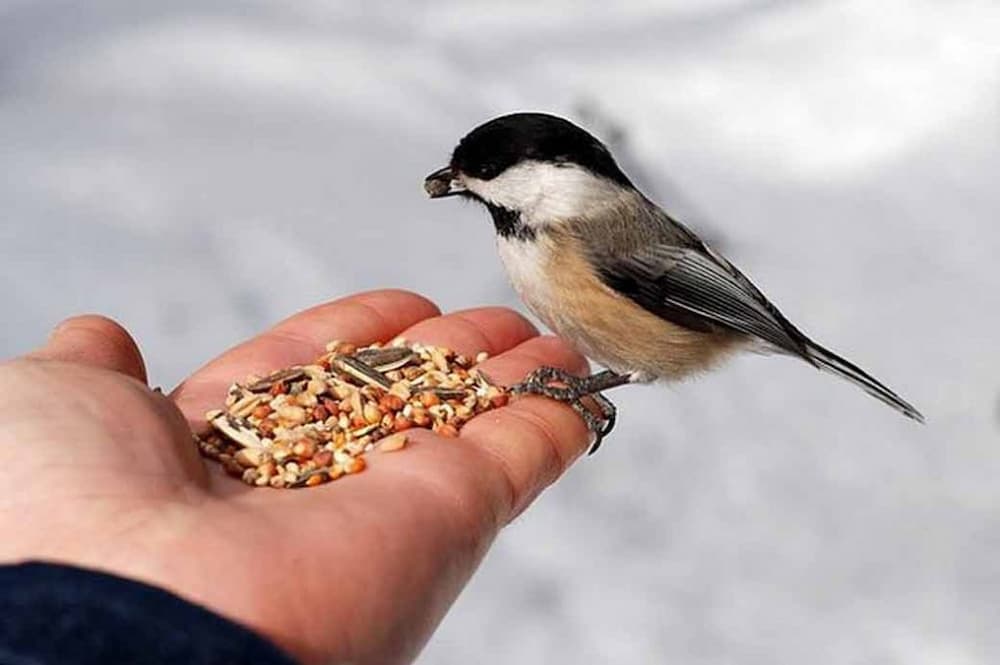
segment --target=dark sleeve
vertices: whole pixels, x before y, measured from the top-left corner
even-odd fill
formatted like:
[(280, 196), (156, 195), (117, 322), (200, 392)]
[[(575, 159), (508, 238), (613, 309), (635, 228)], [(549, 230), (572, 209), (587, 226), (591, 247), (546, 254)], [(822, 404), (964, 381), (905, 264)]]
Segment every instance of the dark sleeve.
[(252, 663), (263, 665), (294, 665), (294, 661), (273, 645), (248, 629), (156, 587), (92, 570), (44, 563), (0, 566), (0, 665), (67, 665), (137, 663), (153, 665), (182, 664), (187, 665)]

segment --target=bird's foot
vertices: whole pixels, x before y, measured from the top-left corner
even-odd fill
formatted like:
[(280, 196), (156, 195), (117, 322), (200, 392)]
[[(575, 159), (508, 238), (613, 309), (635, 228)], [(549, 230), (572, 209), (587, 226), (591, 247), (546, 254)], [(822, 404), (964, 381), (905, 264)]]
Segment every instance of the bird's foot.
[(617, 410), (614, 404), (599, 391), (628, 382), (628, 377), (607, 371), (585, 377), (577, 377), (554, 367), (540, 367), (527, 376), (525, 380), (511, 387), (510, 392), (516, 395), (523, 394), (532, 394), (544, 396), (565, 403), (575, 410), (583, 419), (595, 439), (587, 454), (592, 454), (596, 452), (605, 438), (615, 426), (617, 415)]

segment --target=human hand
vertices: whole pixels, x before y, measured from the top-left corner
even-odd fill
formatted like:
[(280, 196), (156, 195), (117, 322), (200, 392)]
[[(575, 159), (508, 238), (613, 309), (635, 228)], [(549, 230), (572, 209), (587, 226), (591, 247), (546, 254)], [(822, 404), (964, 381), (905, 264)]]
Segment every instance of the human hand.
[(0, 391), (6, 403), (0, 423), (5, 475), (0, 504), (0, 562), (40, 559), (99, 569), (160, 586), (255, 629), (304, 662), (395, 663), (413, 659), (478, 564), (496, 534), (584, 451), (589, 436), (581, 420), (566, 405), (529, 396), (470, 420), (455, 440), (423, 430), (411, 430), (403, 453), (370, 456), (367, 472), (301, 492), (247, 488), (198, 456), (189, 428), (205, 429), (204, 412), (220, 403), (230, 382), (315, 358), (331, 338), (362, 344), (397, 337), (450, 347), (464, 354), (491, 353), (483, 371), (500, 384), (514, 383), (541, 364), (584, 373), (587, 362), (556, 338), (542, 336), (520, 315), (502, 308), (482, 308), (441, 316), (432, 302), (403, 291), (378, 291), (350, 297), (303, 312), (229, 351), (197, 371), (167, 397), (148, 389), (140, 353), (126, 331), (105, 318), (89, 316), (64, 321), (41, 350), (0, 366)]

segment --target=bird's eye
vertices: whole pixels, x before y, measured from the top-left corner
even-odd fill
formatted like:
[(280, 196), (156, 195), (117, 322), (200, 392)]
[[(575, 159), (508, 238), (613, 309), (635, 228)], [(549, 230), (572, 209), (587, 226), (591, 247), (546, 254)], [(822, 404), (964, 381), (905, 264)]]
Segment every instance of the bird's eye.
[(495, 177), (499, 174), (499, 168), (497, 164), (488, 162), (479, 165), (475, 172), (476, 177), (483, 180), (489, 180)]

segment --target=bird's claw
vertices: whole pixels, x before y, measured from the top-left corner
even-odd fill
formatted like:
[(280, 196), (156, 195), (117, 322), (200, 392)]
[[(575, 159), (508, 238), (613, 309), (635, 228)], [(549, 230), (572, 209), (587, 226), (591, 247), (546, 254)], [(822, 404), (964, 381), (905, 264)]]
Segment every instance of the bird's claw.
[[(594, 439), (587, 455), (594, 454), (601, 445), (604, 439), (612, 430), (616, 424), (617, 410), (611, 401), (591, 386), (587, 377), (577, 377), (557, 368), (549, 367), (541, 367), (534, 371), (522, 382), (510, 387), (510, 392), (515, 395), (532, 394), (544, 396), (567, 404), (583, 418)], [(589, 408), (585, 399), (594, 406)]]

